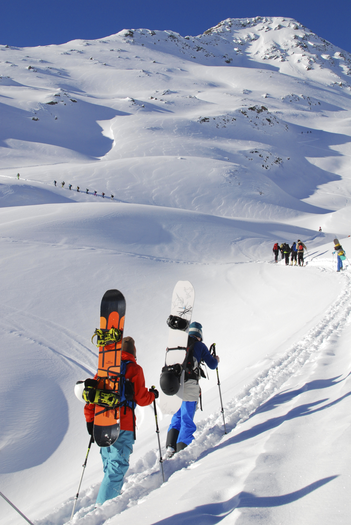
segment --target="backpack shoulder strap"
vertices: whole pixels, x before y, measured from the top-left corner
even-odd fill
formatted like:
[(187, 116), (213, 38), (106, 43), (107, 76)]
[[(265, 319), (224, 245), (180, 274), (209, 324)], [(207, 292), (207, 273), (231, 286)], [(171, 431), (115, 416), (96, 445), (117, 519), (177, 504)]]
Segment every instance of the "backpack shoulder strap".
[(197, 342), (195, 338), (189, 336), (188, 340), (188, 344), (185, 358), (182, 364), (182, 368), (185, 372), (185, 382), (189, 379), (196, 379), (196, 381), (199, 377), (198, 372), (198, 367), (194, 368), (194, 359), (193, 355), (194, 349), (196, 342)]
[(136, 438), (136, 430), (135, 413), (136, 403), (134, 400), (134, 383), (130, 380), (125, 378), (125, 374), (127, 369), (127, 365), (134, 362), (130, 360), (124, 361), (123, 359), (121, 362), (121, 381), (123, 381), (124, 396), (124, 400), (121, 405), (124, 405), (124, 414), (126, 414), (127, 406), (132, 410), (133, 425), (133, 429), (134, 441)]
[(125, 374), (127, 369), (127, 365), (134, 362), (130, 360), (126, 361), (122, 360), (121, 363), (121, 372), (122, 390), (123, 390), (122, 394), (125, 399), (123, 400), (122, 404), (126, 405), (134, 410), (136, 404), (134, 400), (134, 386), (133, 382), (128, 379), (126, 379)]
[(188, 339), (186, 351), (186, 355), (184, 360), (182, 364), (182, 367), (184, 370), (189, 360), (189, 357), (193, 357), (193, 351), (196, 341), (197, 340), (190, 336), (189, 335)]

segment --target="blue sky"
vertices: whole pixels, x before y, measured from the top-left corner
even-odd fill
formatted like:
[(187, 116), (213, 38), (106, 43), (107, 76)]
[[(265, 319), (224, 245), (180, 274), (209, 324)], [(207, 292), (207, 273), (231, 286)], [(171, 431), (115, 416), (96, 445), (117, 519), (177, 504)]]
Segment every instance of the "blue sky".
[(294, 18), (320, 36), (347, 51), (351, 52), (350, 20), (351, 16), (351, 0), (292, 0), (288, 2), (281, 0), (254, 0), (246, 1), (222, 0), (154, 0), (150, 2), (142, 0), (2, 0), (1, 10), (0, 43), (20, 47), (63, 43), (77, 38), (86, 39), (101, 38), (118, 32), (123, 29), (142, 28), (165, 30), (169, 29), (177, 32), (184, 36), (188, 35), (195, 36), (227, 18), (241, 18), (259, 16), (281, 16)]

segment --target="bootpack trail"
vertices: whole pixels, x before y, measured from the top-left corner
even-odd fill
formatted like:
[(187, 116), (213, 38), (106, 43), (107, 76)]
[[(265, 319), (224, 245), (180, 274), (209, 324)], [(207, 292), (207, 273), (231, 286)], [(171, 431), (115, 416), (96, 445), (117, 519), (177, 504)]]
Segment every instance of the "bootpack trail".
[[(213, 452), (220, 443), (223, 447), (236, 426), (251, 417), (257, 409), (279, 390), (285, 382), (300, 371), (306, 363), (316, 357), (322, 345), (326, 344), (331, 336), (339, 337), (351, 317), (351, 278), (348, 268), (340, 276), (343, 283), (343, 288), (338, 297), (331, 305), (321, 320), (312, 328), (282, 356), (272, 362), (271, 366), (261, 373), (249, 384), (245, 386), (239, 395), (229, 401), (224, 400), (224, 410), (227, 434), (224, 433), (222, 415), (220, 411), (198, 422), (195, 440), (193, 444), (163, 463), (166, 482), (176, 472), (182, 469), (193, 468), (196, 463)], [(158, 451), (156, 446), (128, 470), (121, 495), (114, 500), (110, 500), (102, 507), (95, 508), (95, 501), (99, 484), (94, 485), (82, 490), (74, 518), (70, 522), (70, 518), (73, 502), (73, 496), (44, 519), (35, 521), (37, 525), (61, 525), (70, 523), (74, 525), (101, 525), (114, 516), (139, 503), (154, 491), (161, 487), (162, 483)]]

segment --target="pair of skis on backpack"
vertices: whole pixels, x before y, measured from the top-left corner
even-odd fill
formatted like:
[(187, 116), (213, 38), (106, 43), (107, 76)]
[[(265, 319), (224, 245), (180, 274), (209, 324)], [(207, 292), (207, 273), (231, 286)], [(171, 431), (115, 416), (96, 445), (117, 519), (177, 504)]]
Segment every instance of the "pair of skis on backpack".
[[(126, 386), (130, 386), (125, 379), (125, 362), (122, 362), (122, 343), (126, 311), (126, 301), (122, 293), (118, 290), (113, 289), (106, 292), (102, 299), (100, 309), (100, 328), (96, 330), (93, 337), (96, 335), (99, 349), (98, 362), (98, 368), (96, 378), (77, 382), (75, 390), (77, 397), (81, 400), (95, 405), (94, 418), (93, 436), (99, 447), (109, 446), (117, 440), (120, 430), (120, 419), (121, 411), (126, 405), (134, 407), (133, 394)], [(184, 372), (182, 368), (187, 352), (188, 333), (194, 302), (194, 289), (189, 281), (179, 281), (173, 290), (171, 308), (171, 313), (168, 319), (169, 332), (168, 343), (166, 353), (165, 367), (176, 370), (177, 391), (176, 395), (166, 395), (161, 389), (160, 404), (163, 413), (173, 413), (178, 410), (181, 403), (181, 396), (184, 385)]]

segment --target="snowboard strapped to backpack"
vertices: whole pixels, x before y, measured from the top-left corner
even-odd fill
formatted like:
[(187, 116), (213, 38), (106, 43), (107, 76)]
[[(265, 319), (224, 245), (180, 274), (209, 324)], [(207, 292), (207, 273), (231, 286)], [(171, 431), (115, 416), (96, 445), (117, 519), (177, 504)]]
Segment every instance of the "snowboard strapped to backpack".
[(114, 409), (118, 407), (125, 407), (125, 412), (127, 406), (133, 410), (135, 409), (136, 403), (133, 401), (134, 397), (134, 385), (132, 381), (126, 379), (125, 374), (127, 364), (133, 361), (121, 361), (121, 371), (119, 375), (120, 387), (120, 394), (104, 388), (103, 380), (99, 379), (86, 379), (84, 382), (84, 389), (82, 393), (82, 397), (86, 403), (93, 404), (110, 409)]
[(194, 361), (193, 352), (196, 341), (194, 337), (188, 337), (188, 344), (185, 358), (182, 364), (165, 365), (162, 369), (160, 380), (160, 385), (163, 392), (167, 395), (175, 395), (179, 391), (182, 372), (184, 371), (184, 383), (191, 379), (199, 380), (200, 376), (205, 377), (204, 373), (199, 364), (194, 368)]
[(337, 239), (335, 239), (334, 242), (334, 244), (337, 240), (337, 242), (334, 247), (334, 249), (337, 253), (338, 256), (343, 260), (347, 259), (344, 251), (341, 245)]
[(102, 408), (102, 413), (111, 410), (116, 411), (124, 408), (124, 413), (125, 415), (128, 406), (133, 412), (133, 423), (134, 439), (136, 438), (135, 431), (135, 424), (134, 411), (137, 403), (134, 400), (134, 383), (125, 377), (127, 365), (133, 361), (121, 361), (121, 370), (118, 375), (118, 379), (120, 386), (120, 393), (105, 388), (103, 377), (95, 379), (89, 378), (84, 381), (77, 381), (75, 388), (75, 393), (77, 398), (85, 403), (97, 405), (97, 406)]

